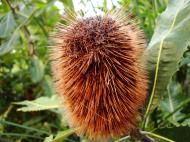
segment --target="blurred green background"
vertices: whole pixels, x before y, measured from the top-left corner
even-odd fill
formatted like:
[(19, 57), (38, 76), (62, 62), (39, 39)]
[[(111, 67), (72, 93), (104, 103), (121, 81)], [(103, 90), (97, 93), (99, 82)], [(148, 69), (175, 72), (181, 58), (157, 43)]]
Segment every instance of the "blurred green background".
[[(64, 120), (62, 119), (60, 110), (28, 111), (30, 112), (16, 111), (20, 106), (12, 103), (17, 102), (22, 102), (25, 100), (34, 100), (43, 96), (51, 98), (55, 93), (51, 76), (50, 65), (48, 55), (49, 36), (57, 22), (60, 21), (60, 17), (68, 10), (77, 12), (82, 16), (89, 16), (95, 14), (103, 13), (108, 10), (125, 6), (137, 17), (141, 28), (145, 33), (148, 43), (150, 40), (154, 30), (156, 17), (165, 10), (168, 0), (102, 0), (99, 1), (91, 0), (19, 0), (1, 0), (0, 3), (0, 142), (52, 142), (53, 136), (57, 136), (58, 132), (62, 137), (56, 141), (69, 141), (67, 142), (87, 141), (72, 134), (72, 130), (68, 128)], [(190, 88), (189, 84), (190, 80), (190, 52), (188, 51), (184, 53), (184, 57), (180, 63), (180, 70), (174, 75), (172, 83), (169, 85), (172, 103), (172, 107), (168, 102), (168, 98), (163, 99), (160, 104), (160, 105), (154, 108), (147, 130), (156, 132), (176, 140), (176, 141), (181, 140), (176, 136), (182, 133), (179, 138), (184, 139), (187, 137), (185, 132), (190, 132), (189, 125), (190, 127), (190, 101), (189, 97), (190, 92)]]

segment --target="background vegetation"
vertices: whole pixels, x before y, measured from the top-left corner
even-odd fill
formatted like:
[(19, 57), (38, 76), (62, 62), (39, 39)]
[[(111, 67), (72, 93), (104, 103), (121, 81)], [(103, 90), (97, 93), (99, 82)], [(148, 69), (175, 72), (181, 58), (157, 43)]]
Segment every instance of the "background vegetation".
[[(63, 8), (71, 11), (75, 10), (72, 0), (1, 0), (0, 3), (0, 142), (53, 142), (69, 141), (67, 142), (88, 141), (73, 134), (74, 130), (68, 128), (64, 120), (61, 116), (61, 110), (57, 109), (59, 102), (54, 95), (55, 93), (53, 89), (48, 53), (49, 35), (52, 31), (55, 25), (61, 18), (60, 10), (55, 3), (59, 1), (59, 4), (63, 4)], [(167, 141), (188, 142), (190, 138), (190, 68), (190, 51), (187, 44), (190, 39), (190, 22), (190, 18), (188, 13), (190, 13), (190, 0), (173, 0), (173, 3), (166, 0), (118, 0), (119, 7), (125, 6), (137, 17), (141, 27), (144, 31), (149, 44), (146, 53), (148, 60), (150, 80), (150, 101), (147, 100), (147, 104), (142, 113), (144, 116), (139, 126), (143, 131), (142, 132), (156, 139), (156, 141)], [(102, 0), (101, 5), (97, 6), (92, 6), (95, 11), (107, 11), (108, 4), (106, 0)], [(89, 0), (81, 0), (81, 5), (94, 4)], [(82, 15), (85, 15), (87, 11), (85, 9), (76, 11)], [(115, 141), (133, 141), (127, 138), (121, 139)], [(169, 8), (161, 15), (168, 5)], [(159, 134), (168, 138), (166, 138), (155, 135)], [(156, 18), (160, 15), (156, 25)], [(113, 4), (113, 8), (117, 7)], [(153, 38), (151, 38), (154, 32)]]

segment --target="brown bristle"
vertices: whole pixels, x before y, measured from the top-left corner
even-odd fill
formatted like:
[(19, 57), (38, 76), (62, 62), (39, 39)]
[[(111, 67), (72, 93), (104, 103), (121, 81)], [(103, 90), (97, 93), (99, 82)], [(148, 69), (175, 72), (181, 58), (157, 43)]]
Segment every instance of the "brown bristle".
[(129, 18), (118, 13), (108, 15), (91, 17), (90, 18), (78, 19), (73, 20), (68, 26), (62, 25), (57, 26), (57, 33), (53, 36), (54, 44), (51, 50), (51, 55), (53, 75), (55, 81), (55, 85), (57, 93), (63, 101), (64, 108), (66, 117), (71, 128), (77, 128), (77, 134), (94, 140), (114, 138), (129, 134), (136, 126), (137, 120), (139, 116), (139, 111), (142, 107), (146, 97), (147, 85), (147, 81), (142, 62), (139, 62), (144, 51), (145, 42), (143, 34), (137, 27), (136, 25), (131, 22)]

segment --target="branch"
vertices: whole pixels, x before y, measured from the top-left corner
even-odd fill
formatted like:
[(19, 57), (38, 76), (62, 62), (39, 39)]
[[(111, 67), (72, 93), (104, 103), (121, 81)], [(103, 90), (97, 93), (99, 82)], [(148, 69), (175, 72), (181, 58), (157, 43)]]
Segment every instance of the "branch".
[(130, 135), (131, 137), (132, 138), (138, 140), (140, 140), (142, 142), (154, 142), (154, 139), (153, 139), (142, 133), (141, 132), (138, 128), (137, 128), (133, 130)]

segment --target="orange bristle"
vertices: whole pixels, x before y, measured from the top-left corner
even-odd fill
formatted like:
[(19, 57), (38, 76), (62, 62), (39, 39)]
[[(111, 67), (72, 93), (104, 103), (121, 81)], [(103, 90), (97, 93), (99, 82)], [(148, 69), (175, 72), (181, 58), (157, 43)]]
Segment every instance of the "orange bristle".
[(55, 81), (55, 85), (57, 93), (63, 101), (63, 107), (70, 127), (77, 128), (77, 134), (93, 140), (100, 140), (119, 137), (125, 135), (129, 135), (132, 130), (136, 128), (137, 120), (140, 114), (139, 111), (143, 106), (146, 97), (147, 89), (147, 80), (144, 67), (144, 61), (140, 62), (145, 46), (145, 41), (143, 33), (128, 17), (118, 12), (114, 14), (106, 14), (103, 16), (99, 16), (70, 20), (69, 25), (58, 25), (57, 30), (53, 38), (54, 44), (51, 49), (51, 55), (53, 76)]

